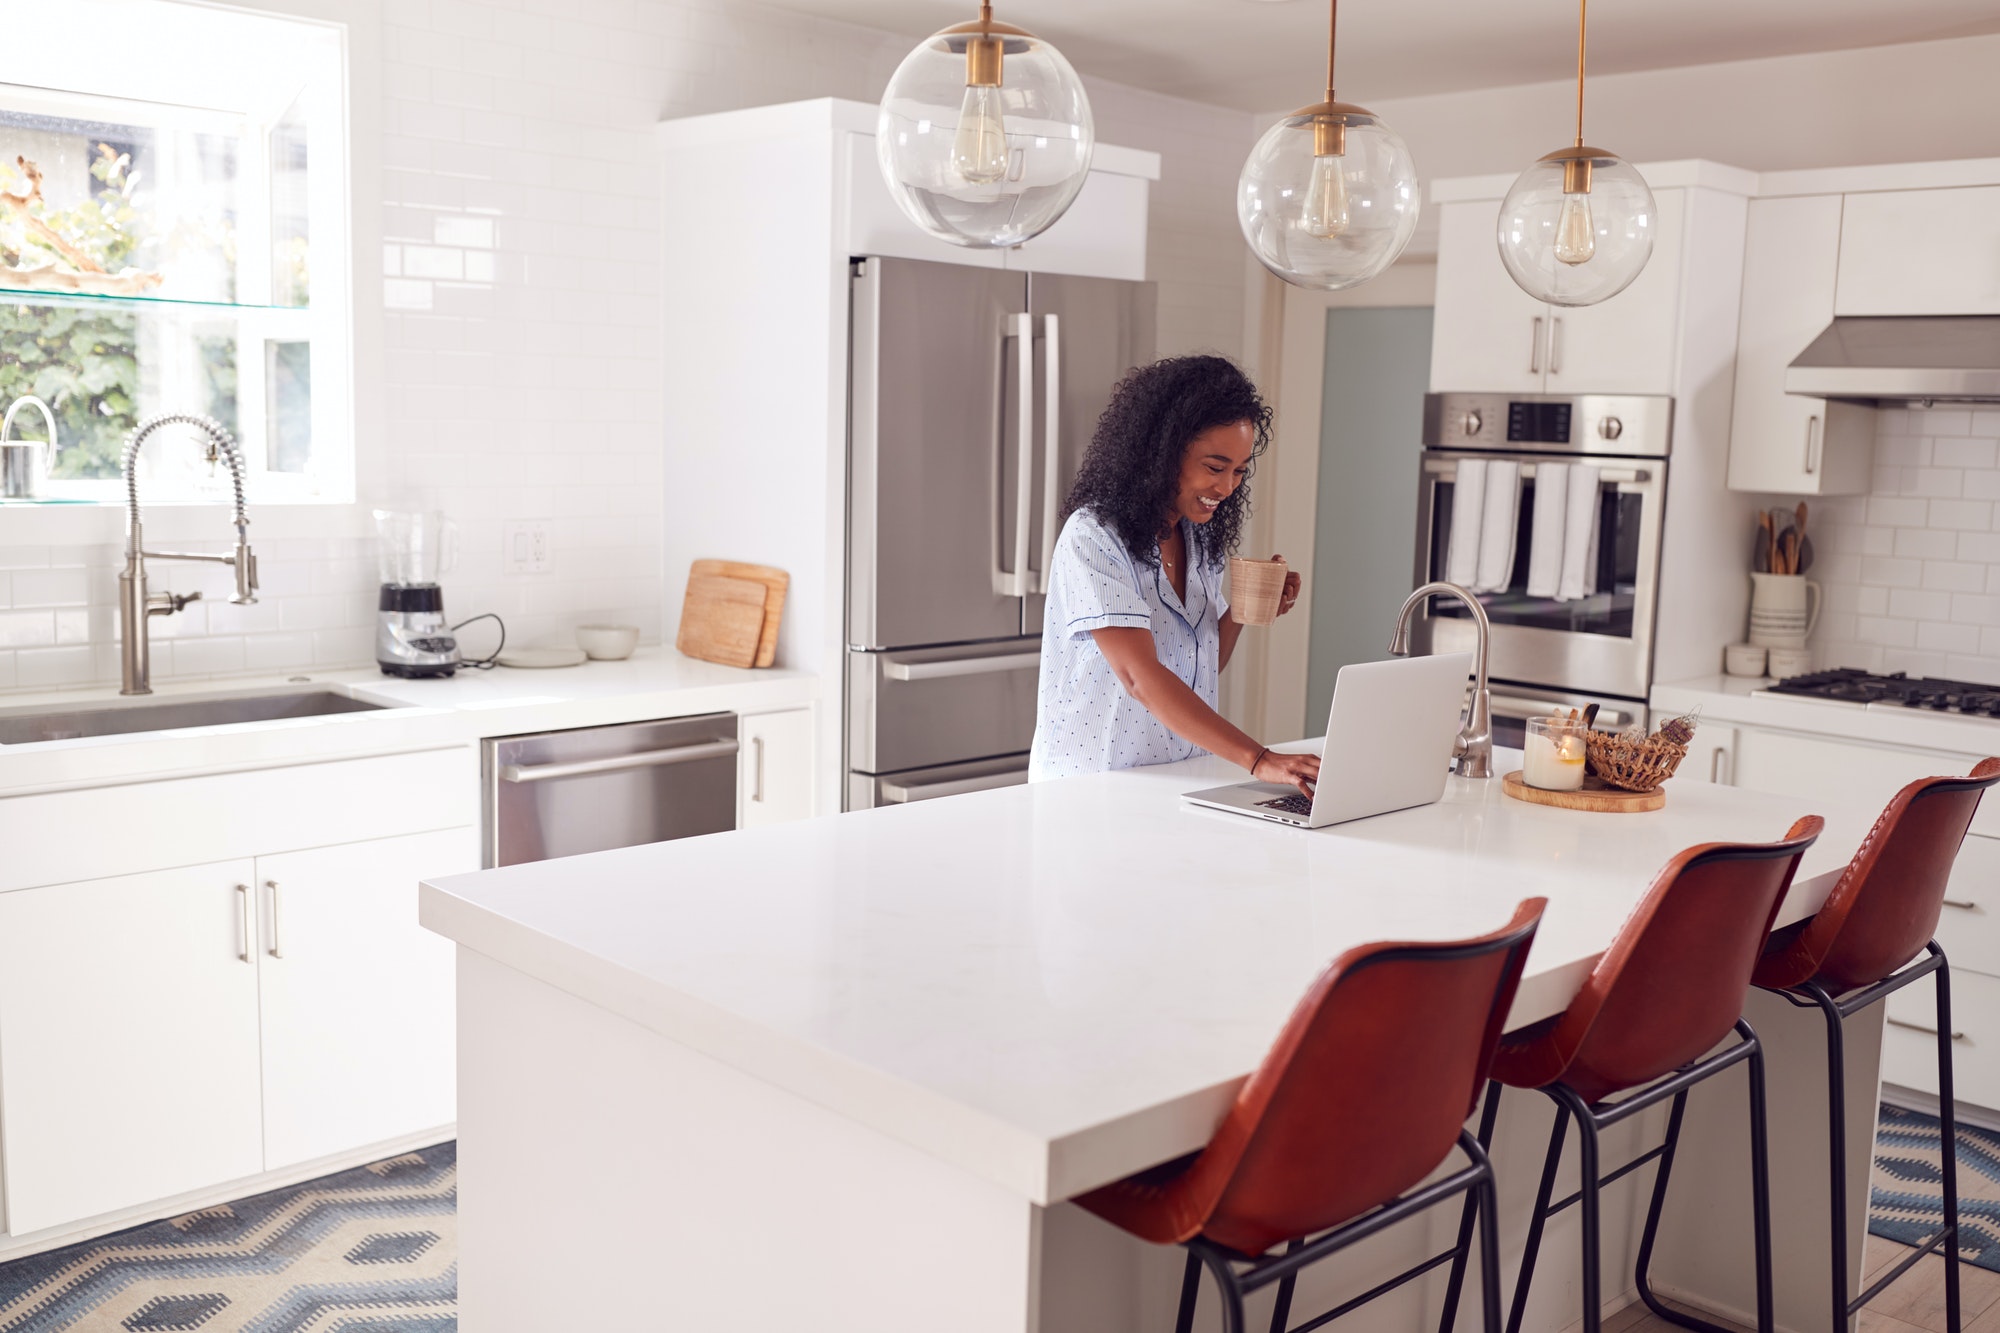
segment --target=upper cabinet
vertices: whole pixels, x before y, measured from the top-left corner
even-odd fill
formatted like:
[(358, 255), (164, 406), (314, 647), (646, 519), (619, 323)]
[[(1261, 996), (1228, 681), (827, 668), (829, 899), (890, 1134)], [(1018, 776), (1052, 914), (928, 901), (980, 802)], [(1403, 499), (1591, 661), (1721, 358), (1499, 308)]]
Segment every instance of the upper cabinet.
[(1498, 200), (1447, 202), (1441, 207), (1431, 389), (1440, 392), (1671, 394), (1674, 389), (1686, 200), (1684, 189), (1657, 189), (1660, 227), (1650, 262), (1628, 289), (1594, 307), (1553, 307), (1526, 295), (1506, 272), (1497, 250)]
[(1839, 245), (1838, 276), (1833, 313), (1845, 316), (2000, 314), (2000, 185), (1964, 188), (1911, 189), (1846, 195)]
[(1733, 490), (1815, 495), (1865, 492), (1872, 480), (1874, 418), (1869, 408), (1785, 393), (1784, 380), (1788, 364), (1827, 327), (1835, 312), (1836, 272), (1847, 269), (1847, 248), (1843, 243), (1843, 200), (1837, 195), (1758, 199), (1750, 204), (1735, 376), (1728, 481)]

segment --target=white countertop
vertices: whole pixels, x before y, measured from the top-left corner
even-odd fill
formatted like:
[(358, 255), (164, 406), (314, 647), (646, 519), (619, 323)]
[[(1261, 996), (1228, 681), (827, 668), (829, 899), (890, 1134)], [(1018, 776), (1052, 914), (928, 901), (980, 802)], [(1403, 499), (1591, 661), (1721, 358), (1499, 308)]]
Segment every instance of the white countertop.
[[(573, 668), (464, 670), (449, 678), (418, 680), (391, 678), (373, 668), (156, 684), (150, 700), (161, 701), (324, 685), (354, 697), (390, 706), (377, 710), (314, 717), (0, 746), (0, 796), (450, 746), (487, 737), (718, 711), (767, 711), (806, 704), (817, 696), (817, 678), (792, 669), (735, 669), (686, 658), (671, 648), (649, 647), (622, 662), (590, 661)], [(147, 702), (121, 699), (115, 686), (57, 693), (0, 695), (0, 713), (51, 708), (90, 708)]]
[[(1891, 703), (1865, 704), (1767, 693), (1776, 682), (1770, 679), (1714, 675), (1654, 686), (1648, 702), (1657, 717), (1701, 709), (1702, 720), (1796, 731), (1892, 746), (1929, 750), (1971, 759), (2000, 753), (2000, 720), (1931, 712)], [(1954, 767), (1970, 768), (1970, 761)]]
[(1802, 800), (1698, 784), (1670, 785), (1666, 809), (1645, 815), (1584, 815), (1505, 799), (1499, 781), (1451, 780), (1441, 803), (1312, 832), (1183, 805), (1178, 793), (1243, 777), (1228, 763), (1205, 758), (440, 879), (421, 887), (421, 921), (464, 945), (1041, 1202), (1060, 1199), (1201, 1146), (1311, 980), (1335, 954), (1364, 941), (1466, 937), (1502, 926), (1520, 899), (1545, 894), (1551, 902), (1509, 1023), (1515, 1027), (1561, 1010), (1664, 862), (1701, 840), (1775, 840), (1804, 813), (1826, 815), (1829, 828), (1807, 857), (1780, 920), (1814, 912), (1879, 811), (1816, 809)]

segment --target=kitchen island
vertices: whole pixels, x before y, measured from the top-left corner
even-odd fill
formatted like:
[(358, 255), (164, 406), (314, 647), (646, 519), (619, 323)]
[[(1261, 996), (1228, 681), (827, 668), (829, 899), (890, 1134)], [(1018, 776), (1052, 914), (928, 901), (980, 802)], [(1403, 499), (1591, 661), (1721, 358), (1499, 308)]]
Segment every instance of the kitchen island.
[[(1674, 784), (1660, 813), (1591, 816), (1508, 801), (1497, 782), (1451, 779), (1441, 803), (1313, 832), (1183, 806), (1178, 794), (1241, 775), (1211, 758), (435, 880), (421, 888), (421, 920), (459, 944), (462, 1311), (478, 1332), (558, 1328), (1144, 1331), (1170, 1328), (1179, 1254), (1134, 1242), (1062, 1200), (1201, 1146), (1313, 977), (1341, 950), (1370, 940), (1459, 938), (1498, 927), (1521, 898), (1543, 894), (1550, 904), (1507, 1026), (1515, 1029), (1561, 1010), (1661, 866), (1681, 847), (1708, 840), (1774, 840), (1806, 812), (1829, 820), (1782, 909), (1781, 924), (1816, 911), (1880, 807), (1840, 808), (1695, 784)], [(1724, 1076), (1695, 1093), (1654, 1270), (1658, 1287), (1727, 1314), (1750, 1309), (1742, 1079)], [(1780, 1326), (1823, 1327), (1825, 1168), (1818, 1028), (1754, 997), (1749, 1013), (1770, 1047)], [(1509, 1280), (1549, 1120), (1540, 1096), (1514, 1093), (1504, 1106), (1496, 1149)], [(1299, 1297), (1356, 1291), (1437, 1247), (1457, 1220), (1442, 1209), (1325, 1266)], [(1528, 1315), (1531, 1328), (1560, 1329), (1576, 1316), (1574, 1211), (1552, 1224)], [(1607, 1292), (1627, 1292), (1643, 1186), (1606, 1197)], [(1849, 1032), (1851, 1124), (1872, 1124), (1879, 1011)], [(1407, 1328), (1433, 1316), (1438, 1283), (1426, 1281), (1349, 1318), (1348, 1327)], [(1657, 1118), (1640, 1118), (1610, 1164), (1657, 1138)]]

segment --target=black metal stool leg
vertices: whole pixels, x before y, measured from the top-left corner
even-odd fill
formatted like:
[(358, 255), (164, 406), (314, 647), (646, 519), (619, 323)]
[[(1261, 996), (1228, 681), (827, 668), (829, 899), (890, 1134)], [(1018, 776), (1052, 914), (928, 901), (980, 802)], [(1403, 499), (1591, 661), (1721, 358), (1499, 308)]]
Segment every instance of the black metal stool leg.
[(1578, 1123), (1580, 1179), (1583, 1321), (1583, 1333), (1600, 1333), (1602, 1314), (1601, 1282), (1600, 1179), (1599, 1141), (1596, 1124), (1585, 1107), (1571, 1108)]
[(1946, 1322), (1949, 1333), (1960, 1333), (1961, 1318), (1959, 1218), (1958, 1214), (1952, 1037), (1948, 966), (1939, 950), (1940, 964), (1935, 973), (1936, 1017), (1938, 1032), (1941, 1174), (1945, 1231), (1944, 1245)]
[(1201, 1269), (1201, 1260), (1190, 1250), (1187, 1255), (1175, 1328), (1176, 1333), (1191, 1333), (1196, 1306)]
[(1844, 1093), (1844, 1029), (1842, 1015), (1833, 997), (1822, 988), (1811, 984), (1800, 988), (1812, 997), (1826, 1023), (1826, 1057), (1828, 1076), (1828, 1109), (1830, 1216), (1830, 1284), (1833, 1333), (1846, 1333), (1849, 1327), (1847, 1273), (1848, 1266), (1845, 1098)]
[[(1269, 1333), (1285, 1333), (1289, 1319), (1290, 1309), (1296, 1286), (1296, 1277), (1289, 1275), (1281, 1280), (1277, 1291)], [(1304, 1241), (1296, 1238), (1287, 1246), (1287, 1253), (1294, 1253), (1303, 1247)]]
[[(1754, 1246), (1758, 1333), (1772, 1333), (1775, 1327), (1773, 1302), (1768, 1148), (1764, 1061), (1760, 1045), (1751, 1052), (1749, 1064)], [(1750, 1040), (1756, 1041), (1747, 1024), (1738, 1021), (1738, 1027)]]
[(1652, 1291), (1649, 1279), (1650, 1261), (1662, 1212), (1685, 1110), (1687, 1091), (1683, 1090), (1673, 1098), (1661, 1155), (1659, 1159), (1635, 1268), (1635, 1283), (1642, 1300), (1653, 1313), (1670, 1321), (1678, 1321), (1683, 1317), (1664, 1306)]
[(1568, 1109), (1558, 1100), (1555, 1104), (1556, 1116), (1534, 1210), (1532, 1215), (1506, 1327), (1506, 1333), (1519, 1333), (1546, 1219), (1567, 1126)]
[[(1455, 1255), (1450, 1269), (1439, 1326), (1439, 1333), (1451, 1333), (1455, 1323), (1468, 1257), (1470, 1252), (1475, 1215), (1482, 1207), (1490, 1213), (1492, 1205), (1481, 1202), (1479, 1192), (1468, 1190), (1464, 1203), (1457, 1238)], [(1496, 1081), (1489, 1081), (1478, 1136), (1481, 1147), (1491, 1148), (1502, 1086)], [(1496, 1333), (1494, 1326), (1498, 1320), (1488, 1320), (1488, 1333)]]
[(1478, 1188), (1480, 1196), (1480, 1239), (1482, 1327), (1483, 1333), (1500, 1333), (1500, 1282), (1499, 1277), (1500, 1255), (1496, 1184), (1490, 1172), (1487, 1178)]

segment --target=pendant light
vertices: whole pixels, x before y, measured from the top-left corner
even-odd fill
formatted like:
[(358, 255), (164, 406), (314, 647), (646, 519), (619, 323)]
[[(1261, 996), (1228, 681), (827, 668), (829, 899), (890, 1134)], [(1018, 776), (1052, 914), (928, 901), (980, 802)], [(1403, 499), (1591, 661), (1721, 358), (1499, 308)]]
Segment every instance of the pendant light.
[(1542, 156), (1516, 179), (1501, 205), (1497, 243), (1503, 263), (1515, 282), (1534, 299), (1565, 307), (1593, 305), (1615, 295), (1635, 280), (1650, 258), (1658, 223), (1654, 198), (1639, 171), (1616, 155), (1585, 145), (1583, 131), (1585, 44), (1588, 0), (1580, 0), (1577, 55), (1577, 126), (1575, 144)]
[(1326, 100), (1291, 113), (1260, 137), (1238, 179), (1238, 221), (1253, 252), (1269, 271), (1297, 286), (1325, 290), (1350, 288), (1380, 274), (1403, 252), (1416, 228), (1421, 200), (1413, 162), (1403, 140), (1366, 109), (1336, 100), (1334, 71), (1338, 0), (1330, 0)]
[(877, 122), (876, 149), (881, 171), (898, 206), (917, 226), (938, 239), (968, 247), (1013, 247), (1039, 234), (1059, 220), (1083, 186), (1092, 158), (1094, 131), (1088, 99), (1074, 69), (1054, 46), (1017, 27), (994, 21), (991, 2), (982, 2), (978, 19), (941, 30), (918, 46), (898, 67), (885, 90)]

